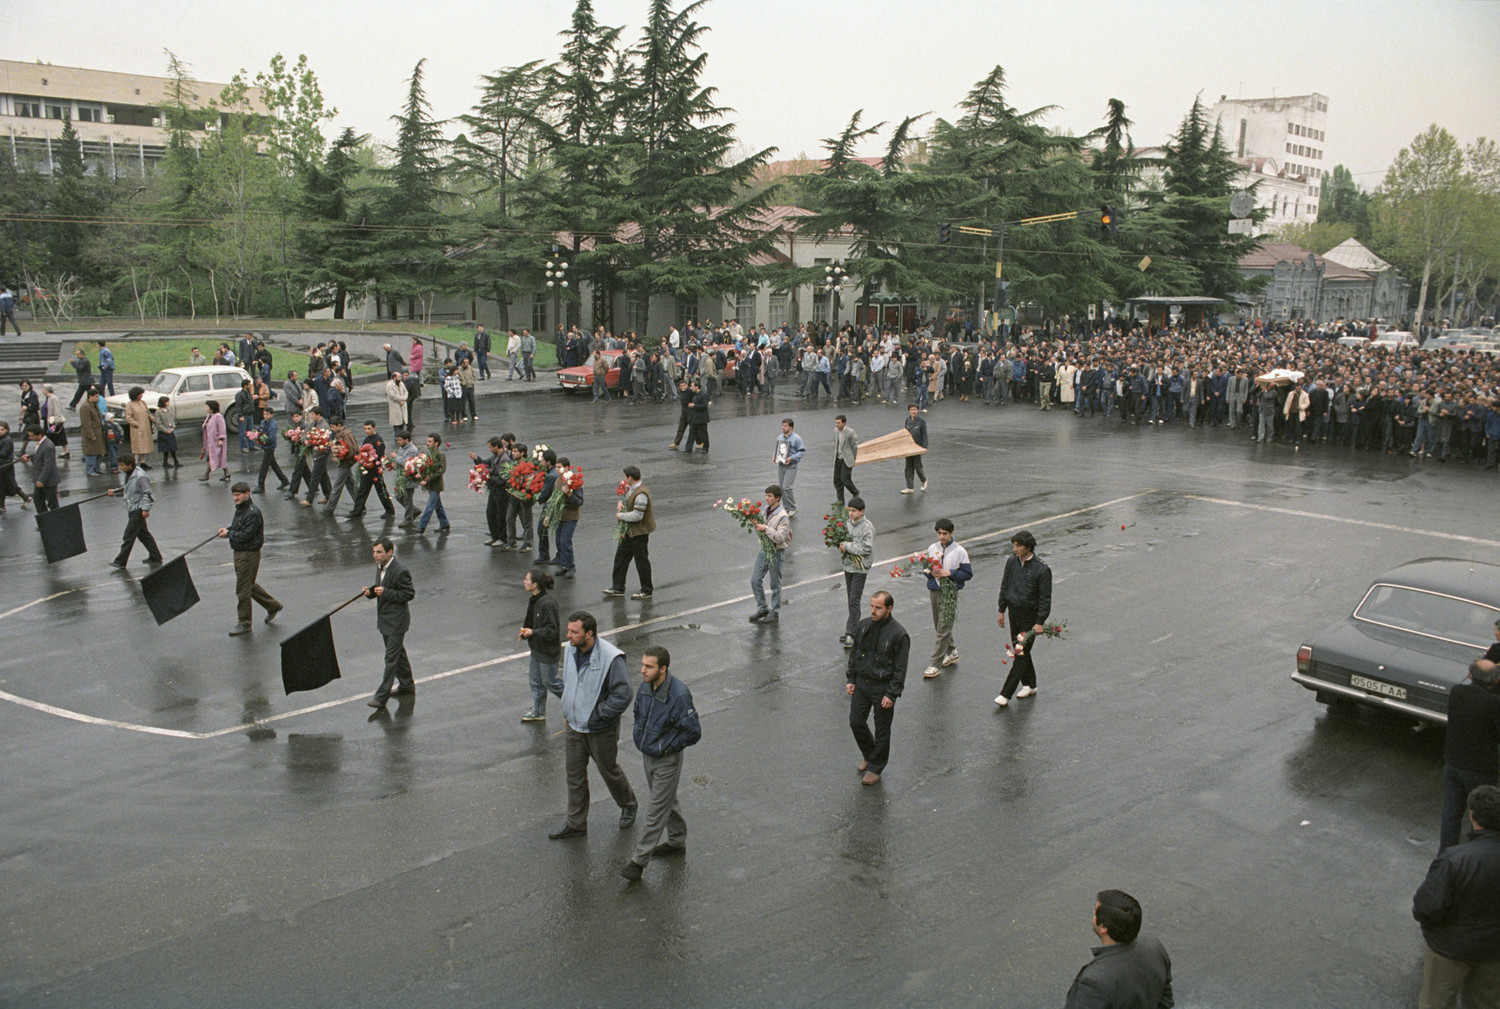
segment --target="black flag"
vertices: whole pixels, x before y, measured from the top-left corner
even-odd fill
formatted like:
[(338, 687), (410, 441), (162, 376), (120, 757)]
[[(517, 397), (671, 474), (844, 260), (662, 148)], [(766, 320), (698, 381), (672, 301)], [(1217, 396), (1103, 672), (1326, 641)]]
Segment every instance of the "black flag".
[(48, 563), (55, 563), (85, 553), (87, 548), (84, 538), (79, 504), (74, 504), (37, 514), (36, 519)]
[(282, 676), (285, 693), (316, 689), (340, 677), (339, 669), (331, 623), (331, 614), (327, 614), (283, 641), (281, 645)]
[(200, 600), (183, 555), (176, 558), (141, 579), (139, 583), (146, 602), (157, 624), (161, 625), (185, 612)]

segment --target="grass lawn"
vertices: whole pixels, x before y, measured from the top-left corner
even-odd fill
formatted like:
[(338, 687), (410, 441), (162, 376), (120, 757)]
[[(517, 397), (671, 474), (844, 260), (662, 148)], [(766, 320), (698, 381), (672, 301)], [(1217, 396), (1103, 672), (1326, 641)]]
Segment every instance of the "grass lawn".
[[(146, 340), (112, 341), (109, 346), (115, 357), (117, 373), (153, 376), (164, 368), (188, 366), (191, 360), (191, 349), (196, 345), (211, 362), (213, 346), (208, 340), (179, 339), (175, 340)], [(294, 359), (300, 363), (305, 361), (305, 354), (271, 346), (273, 360)], [(380, 365), (356, 360), (351, 365), (352, 374), (361, 375), (384, 370)], [(86, 341), (81, 343), (97, 370), (98, 349), (95, 341)], [(69, 348), (69, 341), (64, 341), (65, 350)]]

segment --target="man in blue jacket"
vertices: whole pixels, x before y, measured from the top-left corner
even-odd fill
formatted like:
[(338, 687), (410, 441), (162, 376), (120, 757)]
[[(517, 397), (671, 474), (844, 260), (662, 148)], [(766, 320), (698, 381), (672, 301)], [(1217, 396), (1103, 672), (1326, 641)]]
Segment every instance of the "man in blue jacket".
[(796, 506), (793, 485), (796, 477), (798, 465), (805, 452), (805, 445), (800, 436), (794, 432), (794, 418), (788, 417), (781, 421), (781, 434), (778, 438), (773, 456), (776, 465), (777, 483), (782, 487), (782, 502), (790, 518), (796, 515)]
[(685, 852), (686, 827), (677, 794), (682, 764), (682, 751), (701, 739), (701, 728), (689, 688), (669, 672), (670, 655), (666, 647), (650, 646), (644, 651), (641, 662), (642, 683), (635, 697), (633, 741), (642, 754), (648, 794), (645, 825), (631, 859), (622, 867), (621, 874), (629, 881), (639, 880), (652, 856), (682, 856)]
[(597, 636), (597, 620), (590, 612), (579, 610), (569, 615), (566, 632), (568, 644), (563, 648), (563, 684), (562, 709), (565, 720), (565, 758), (568, 801), (566, 824), (548, 836), (555, 840), (586, 836), (589, 804), (588, 762), (592, 759), (622, 812), (618, 826), (623, 830), (635, 824), (637, 799), (617, 760), (620, 719), (632, 699), (624, 652)]

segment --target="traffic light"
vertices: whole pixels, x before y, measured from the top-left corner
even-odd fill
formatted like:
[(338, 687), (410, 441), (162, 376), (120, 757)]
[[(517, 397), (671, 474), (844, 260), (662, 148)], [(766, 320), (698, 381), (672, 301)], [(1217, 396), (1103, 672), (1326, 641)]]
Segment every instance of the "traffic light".
[(994, 311), (1000, 311), (1008, 308), (1008, 294), (1009, 282), (1001, 281), (997, 281), (996, 285)]
[(951, 239), (951, 224), (946, 222), (939, 225), (938, 240), (940, 244), (949, 244)]
[(1120, 215), (1118, 208), (1106, 205), (1100, 207), (1100, 223), (1101, 235), (1105, 237), (1111, 236), (1117, 233)]

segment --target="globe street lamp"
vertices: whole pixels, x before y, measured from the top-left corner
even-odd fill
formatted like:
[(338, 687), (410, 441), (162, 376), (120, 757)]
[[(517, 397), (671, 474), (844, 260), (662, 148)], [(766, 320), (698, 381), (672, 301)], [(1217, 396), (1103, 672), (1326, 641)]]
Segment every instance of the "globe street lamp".
[(558, 246), (554, 245), (552, 249), (552, 258), (547, 261), (545, 274), (547, 287), (553, 295), (554, 303), (554, 325), (561, 321), (561, 292), (569, 286), (568, 274), (569, 264), (560, 254)]
[(830, 334), (837, 332), (838, 301), (847, 272), (837, 259), (825, 267), (825, 275), (823, 283), (819, 286), (830, 295), (831, 308), (830, 327)]

